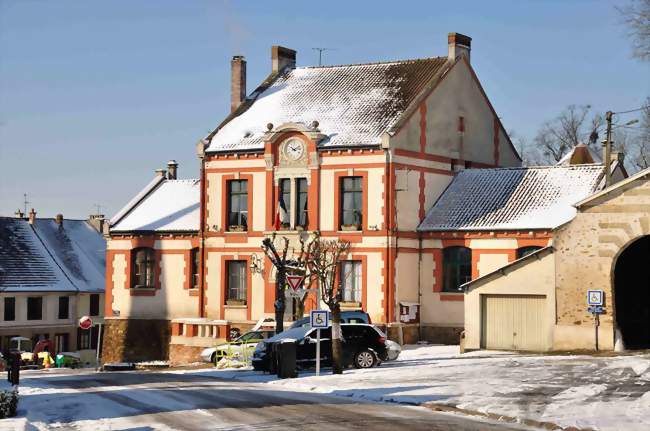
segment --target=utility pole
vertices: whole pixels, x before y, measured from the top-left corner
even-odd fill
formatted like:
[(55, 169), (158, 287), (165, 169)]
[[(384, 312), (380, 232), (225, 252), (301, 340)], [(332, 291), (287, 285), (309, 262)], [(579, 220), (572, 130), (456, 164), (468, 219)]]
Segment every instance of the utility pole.
[(604, 148), (603, 155), (603, 161), (605, 173), (605, 187), (609, 187), (611, 184), (611, 150), (613, 142), (612, 141), (612, 123), (613, 111), (606, 111), (606, 137), (603, 143)]

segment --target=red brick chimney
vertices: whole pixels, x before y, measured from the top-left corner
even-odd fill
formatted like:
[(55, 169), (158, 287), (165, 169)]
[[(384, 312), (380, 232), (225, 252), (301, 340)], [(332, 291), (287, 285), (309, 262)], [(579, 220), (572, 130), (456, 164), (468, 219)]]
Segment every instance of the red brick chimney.
[(29, 224), (34, 224), (36, 216), (36, 211), (32, 208), (29, 213), (28, 216)]
[(461, 55), (465, 55), (468, 61), (470, 60), (471, 42), (471, 37), (458, 33), (453, 32), (448, 34), (448, 56), (449, 60), (454, 61)]
[(231, 112), (235, 111), (246, 98), (246, 59), (242, 56), (233, 56), (231, 63)]
[(292, 69), (296, 67), (296, 51), (291, 49), (275, 45), (277, 46), (272, 46), (272, 72), (276, 73), (287, 67)]

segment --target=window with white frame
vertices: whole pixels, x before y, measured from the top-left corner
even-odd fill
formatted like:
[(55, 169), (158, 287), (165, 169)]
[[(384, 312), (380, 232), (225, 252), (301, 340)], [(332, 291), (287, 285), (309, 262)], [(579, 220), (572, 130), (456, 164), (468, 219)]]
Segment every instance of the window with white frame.
[(275, 225), (276, 230), (291, 230), (299, 228), (306, 228), (308, 225), (308, 183), (307, 178), (283, 178), (278, 180), (278, 199), (276, 212)]
[(344, 230), (360, 230), (363, 222), (363, 210), (362, 206), (363, 200), (362, 177), (342, 177), (340, 185), (341, 190), (340, 217), (340, 228)]
[(340, 265), (340, 286), (342, 294), (342, 300), (345, 302), (354, 302), (358, 303), (362, 302), (362, 261), (354, 260), (342, 261)]
[(227, 274), (228, 278), (227, 295), (227, 301), (236, 302), (245, 304), (247, 299), (247, 270), (246, 261), (237, 260), (227, 261)]

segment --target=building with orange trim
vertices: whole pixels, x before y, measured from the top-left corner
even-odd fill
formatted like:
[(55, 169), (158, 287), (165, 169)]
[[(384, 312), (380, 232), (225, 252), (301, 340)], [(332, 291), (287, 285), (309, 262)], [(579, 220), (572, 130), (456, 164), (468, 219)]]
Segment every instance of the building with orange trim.
[[(456, 342), (463, 325), (462, 294), (442, 291), (444, 248), (464, 245), (477, 250), (459, 271), (469, 269), (472, 279), (495, 265), (515, 259), (518, 248), (530, 245), (546, 245), (552, 238), (551, 229), (484, 229), (435, 232), (418, 228), (457, 174), (471, 168), (518, 167), (522, 162), (470, 64), (471, 38), (450, 32), (448, 56), (380, 63), (296, 68), (296, 51), (273, 46), (271, 75), (246, 97), (246, 61), (239, 55), (231, 60), (232, 113), (196, 146), (202, 173), (198, 180), (178, 180), (176, 162), (169, 164), (169, 175), (163, 171), (111, 220), (111, 232), (108, 240), (105, 361), (169, 358), (180, 363), (228, 334), (231, 328), (245, 329), (274, 314), (275, 283), (273, 267), (260, 250), (261, 241), (274, 233), (288, 238), (294, 247), (300, 237), (318, 231), (323, 237), (347, 239), (352, 247), (341, 270), (351, 275), (346, 280), (343, 309), (364, 309), (375, 323), (386, 326), (391, 337), (407, 343), (421, 338), (441, 342)], [(145, 347), (136, 340), (145, 332), (156, 340)], [(315, 294), (307, 298), (307, 309), (320, 307)], [(263, 274), (251, 271), (252, 262), (261, 261)], [(289, 300), (285, 320), (292, 320), (294, 311)]]

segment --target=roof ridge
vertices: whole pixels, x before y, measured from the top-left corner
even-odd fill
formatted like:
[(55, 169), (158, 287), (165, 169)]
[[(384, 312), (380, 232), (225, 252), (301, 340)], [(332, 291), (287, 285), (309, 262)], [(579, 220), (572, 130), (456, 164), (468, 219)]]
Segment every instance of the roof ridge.
[(447, 60), (447, 57), (439, 56), (434, 57), (427, 57), (411, 59), (399, 60), (390, 60), (373, 62), (363, 63), (353, 63), (334, 65), (308, 66), (297, 67), (292, 70), (319, 69), (323, 69), (343, 67), (364, 66), (379, 65), (383, 65), (403, 63), (413, 63), (434, 60), (438, 60), (442, 59)]
[(594, 163), (592, 164), (566, 165), (547, 165), (525, 166), (500, 167), (482, 168), (477, 168), (463, 169), (458, 173), (469, 171), (475, 172), (480, 171), (499, 171), (512, 170), (551, 169), (570, 169), (591, 168), (595, 168), (602, 167), (602, 164), (598, 163)]

